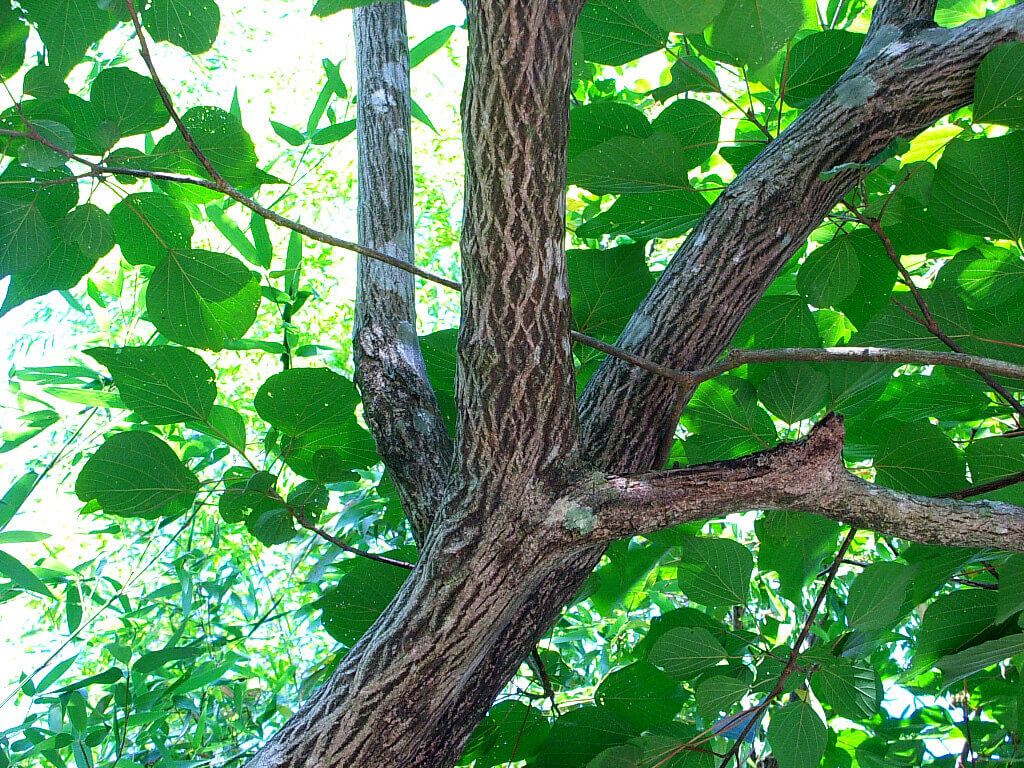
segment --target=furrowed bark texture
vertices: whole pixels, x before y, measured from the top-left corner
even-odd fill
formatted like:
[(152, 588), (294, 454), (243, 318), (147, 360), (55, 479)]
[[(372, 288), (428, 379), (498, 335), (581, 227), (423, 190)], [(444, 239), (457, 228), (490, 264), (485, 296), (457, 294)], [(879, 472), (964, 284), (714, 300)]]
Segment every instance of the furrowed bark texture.
[[(464, 111), (467, 172), (463, 250), (465, 287), (457, 385), (459, 435), (443, 505), (425, 539), (419, 563), (393, 603), (345, 658), (329, 681), (257, 756), (254, 766), (381, 766), (451, 766), (482, 714), (597, 564), (606, 539), (651, 523), (635, 511), (660, 497), (668, 509), (653, 524), (668, 523), (698, 503), (691, 474), (609, 478), (649, 471), (688, 394), (646, 372), (609, 359), (591, 381), (575, 415), (563, 251), (564, 159), (570, 43), (581, 0), (469, 0), (470, 52)], [(619, 345), (668, 367), (693, 370), (713, 361), (797, 246), (857, 180), (861, 172), (849, 169), (824, 182), (820, 174), (841, 164), (866, 162), (897, 136), (913, 136), (941, 115), (970, 101), (974, 71), (984, 54), (1003, 41), (1024, 38), (1024, 5), (953, 30), (931, 29), (914, 13), (909, 25), (877, 24), (863, 53), (844, 78), (747, 167), (698, 225), (628, 325)], [(954, 503), (885, 492), (839, 472), (827, 424), (802, 445), (825, 463), (832, 486), (851, 500), (830, 505), (821, 495), (775, 500), (898, 535), (924, 535)], [(749, 504), (772, 501), (763, 457), (751, 457), (730, 476)], [(589, 532), (584, 512), (564, 506), (566, 487), (589, 492), (596, 523)], [(1010, 510), (959, 503), (967, 526), (987, 514), (1018, 514)], [(924, 510), (931, 516), (924, 530), (900, 518)], [(721, 468), (704, 467), (702, 481), (724, 482)], [(601, 479), (580, 469), (579, 444)], [(778, 448), (777, 458), (801, 447)]]
[[(414, 276), (376, 260), (359, 255), (353, 345), (356, 380), (364, 405), (364, 414), (418, 541), (421, 545), (443, 495), (452, 449), (423, 361), (415, 331)], [(354, 9), (359, 101), (357, 107), (359, 178), (358, 227), (360, 244), (412, 263), (414, 251), (413, 178), (408, 41), (404, 3), (385, 2)]]
[[(381, 766), (443, 766), (454, 760), (493, 697), (515, 672), (520, 659), (500, 655), (498, 664), (487, 655), (504, 633), (517, 634), (524, 601), (537, 592), (550, 555), (530, 521), (540, 520), (555, 499), (554, 489), (578, 452), (564, 241), (565, 145), (572, 31), (583, 0), (475, 0), (469, 5), (470, 35), (468, 80), (464, 111), (467, 176), (463, 252), (463, 315), (459, 344), (459, 437), (445, 500), (426, 537), (418, 563), (393, 603), (342, 661), (331, 678), (256, 756), (253, 766)], [(474, 718), (465, 716), (468, 699)]]

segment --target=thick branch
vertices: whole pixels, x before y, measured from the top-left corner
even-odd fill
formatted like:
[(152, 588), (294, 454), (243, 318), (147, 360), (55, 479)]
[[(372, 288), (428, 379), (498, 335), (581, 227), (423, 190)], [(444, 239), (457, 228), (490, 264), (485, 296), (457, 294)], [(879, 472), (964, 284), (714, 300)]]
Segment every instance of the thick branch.
[(873, 36), (886, 26), (900, 27), (913, 22), (926, 23), (934, 21), (934, 16), (937, 5), (937, 0), (878, 0), (872, 11), (869, 36)]
[(811, 512), (857, 527), (922, 543), (1024, 551), (1024, 508), (997, 501), (966, 502), (950, 498), (935, 498), (900, 492), (864, 481), (846, 471), (842, 457), (844, 431), (842, 417), (832, 413), (816, 425), (806, 438), (738, 459), (672, 470), (629, 476), (606, 476), (598, 472), (580, 482), (554, 506), (548, 521), (549, 537), (568, 547), (582, 547), (660, 530), (681, 523), (712, 518), (735, 512), (773, 509)]
[[(972, 100), (974, 72), (984, 55), (1004, 41), (1024, 39), (1024, 5), (1020, 4), (952, 30), (909, 26), (871, 40), (847, 74), (743, 170), (696, 227), (629, 322), (617, 345), (670, 369), (693, 370), (712, 363), (730, 341), (740, 323), (796, 249), (860, 177), (861, 171), (845, 170), (825, 180), (821, 174), (845, 163), (865, 163), (898, 137), (912, 137), (949, 112)], [(617, 360), (607, 360), (590, 381), (581, 401), (582, 441), (597, 467), (631, 474), (652, 468), (666, 435), (674, 431), (681, 402), (675, 385)]]
[[(359, 258), (353, 344), (356, 379), (363, 400), (365, 417), (418, 541), (422, 544), (443, 494), (453, 449), (425, 368), (415, 329), (414, 276), (362, 254)], [(413, 173), (408, 42), (404, 3), (384, 2), (356, 8), (354, 14), (359, 99), (357, 114), (359, 172), (358, 228), (360, 244), (411, 264), (414, 252)]]

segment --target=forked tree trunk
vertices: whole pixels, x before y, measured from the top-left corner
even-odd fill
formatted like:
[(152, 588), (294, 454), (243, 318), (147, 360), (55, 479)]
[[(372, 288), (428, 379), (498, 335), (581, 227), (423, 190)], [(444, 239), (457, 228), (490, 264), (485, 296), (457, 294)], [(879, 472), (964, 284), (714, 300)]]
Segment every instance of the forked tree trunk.
[[(458, 440), (451, 450), (414, 341), (411, 281), (387, 268), (361, 264), (356, 352), (368, 420), (421, 544), (420, 560), (396, 599), (340, 664), (330, 680), (258, 754), (251, 766), (329, 768), (445, 767), (454, 763), (479, 720), (600, 559), (602, 548), (557, 545), (541, 534), (557, 500), (590, 467), (622, 473), (651, 469), (689, 394), (641, 369), (610, 359), (593, 378), (577, 406), (569, 340), (569, 309), (564, 252), (564, 199), (571, 39), (582, 0), (468, 0), (468, 70), (463, 107), (466, 166), (465, 219), (462, 244), (464, 287), (457, 384)], [(855, 167), (823, 180), (821, 173), (845, 163), (864, 163), (898, 136), (913, 136), (942, 115), (970, 101), (974, 71), (984, 54), (1003, 41), (1024, 38), (1024, 5), (951, 31), (932, 28), (935, 0), (880, 1), (864, 50), (848, 74), (738, 176), (692, 233), (630, 323), (618, 344), (668, 367), (691, 368), (713, 360), (798, 245), (863, 174)], [(370, 125), (371, 105), (408, 108), (391, 90), (408, 89), (402, 5), (384, 2), (357, 11), (356, 34), (363, 37), (360, 83), (360, 192), (378, 208), (376, 218), (364, 208), (359, 223), (365, 244), (411, 259), (411, 187), (404, 161), (365, 157), (365, 152), (388, 152), (388, 135), (401, 134), (400, 151), (407, 150), (408, 118)], [(373, 196), (371, 180), (394, 173), (402, 194)]]

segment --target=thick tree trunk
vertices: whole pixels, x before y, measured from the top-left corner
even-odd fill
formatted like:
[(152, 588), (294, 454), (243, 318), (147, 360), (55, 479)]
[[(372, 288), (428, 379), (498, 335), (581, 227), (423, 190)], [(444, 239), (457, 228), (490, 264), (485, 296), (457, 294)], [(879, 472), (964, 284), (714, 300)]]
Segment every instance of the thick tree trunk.
[[(579, 588), (603, 552), (599, 541), (543, 534), (568, 489), (577, 488), (586, 464), (609, 472), (632, 473), (650, 470), (689, 393), (649, 373), (611, 358), (593, 378), (576, 410), (563, 245), (567, 97), (571, 35), (582, 0), (469, 0), (469, 70), (464, 101), (467, 182), (463, 245), (464, 299), (457, 384), (458, 436), (439, 513), (429, 520), (448, 464), (445, 443), (418, 410), (435, 408), (415, 355), (402, 360), (365, 342), (363, 391), (404, 385), (409, 390), (389, 403), (386, 397), (366, 409), (379, 443), (404, 439), (399, 431), (380, 423), (390, 412), (414, 437), (436, 442), (435, 465), (400, 474), (401, 446), (390, 460), (423, 545), (419, 562), (394, 602), (340, 664), (331, 679), (262, 750), (251, 765), (382, 768), (396, 766), (451, 766), (483, 713)], [(714, 360), (791, 254), (861, 175), (854, 168), (824, 181), (820, 174), (839, 165), (867, 161), (897, 136), (913, 136), (943, 114), (970, 101), (973, 74), (984, 53), (1003, 41), (1024, 38), (1024, 5), (951, 31), (929, 26), (933, 2), (891, 3), (881, 0), (864, 52), (843, 79), (763, 152), (721, 196), (688, 239), (627, 327), (619, 345), (669, 367), (694, 368)], [(384, 348), (403, 349), (398, 327), (411, 321), (409, 289), (381, 276), (363, 295), (382, 289), (390, 298), (360, 320), (359, 340), (383, 325)], [(913, 509), (941, 515), (945, 507), (902, 495), (884, 509), (873, 507), (864, 486), (846, 484), (858, 517), (898, 534), (893, 519)], [(847, 510), (802, 498), (778, 501), (843, 518)], [(643, 491), (677, 479), (653, 478)], [(408, 242), (396, 240), (395, 252), (408, 253)], [(836, 483), (847, 483), (833, 461)], [(635, 527), (607, 527), (626, 535)]]

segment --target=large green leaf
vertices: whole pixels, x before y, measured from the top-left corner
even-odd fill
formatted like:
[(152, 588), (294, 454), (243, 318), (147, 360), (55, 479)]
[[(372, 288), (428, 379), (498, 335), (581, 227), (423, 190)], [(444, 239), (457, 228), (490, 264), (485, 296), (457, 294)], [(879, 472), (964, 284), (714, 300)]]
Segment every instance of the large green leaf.
[(970, 308), (989, 308), (998, 306), (1006, 302), (1024, 289), (1024, 260), (1015, 248), (1003, 248), (986, 243), (958, 253), (942, 267), (934, 283), (935, 287), (950, 288), (956, 291)]
[(86, 203), (71, 210), (60, 225), (66, 239), (78, 246), (85, 257), (95, 259), (107, 254), (116, 245), (111, 218), (106, 211), (90, 203)]
[(985, 642), (939, 660), (935, 665), (943, 672), (943, 687), (946, 688), (975, 673), (990, 667), (1011, 657), (1024, 652), (1024, 634), (1015, 634)]
[(787, 599), (799, 605), (802, 590), (812, 577), (821, 570), (823, 562), (834, 554), (840, 526), (836, 523), (812, 514), (796, 512), (771, 511), (762, 515), (755, 523), (755, 528), (760, 544), (758, 551), (758, 567), (760, 571), (777, 571), (780, 579), (779, 593)]
[(604, 64), (622, 65), (660, 49), (666, 42), (667, 34), (654, 23), (643, 10), (638, 0), (588, 0), (579, 18), (574, 39), (574, 53), (586, 60)]
[(691, 159), (691, 154), (674, 135), (666, 132), (657, 132), (646, 138), (623, 136), (612, 138), (575, 156), (568, 164), (568, 181), (598, 194), (609, 194), (651, 192), (667, 192), (690, 189), (686, 171)]
[(296, 368), (273, 375), (263, 383), (255, 397), (255, 407), (260, 416), (288, 437), (281, 442), (286, 463), (300, 475), (324, 481), (347, 479), (354, 470), (370, 466), (378, 460), (373, 439), (357, 422), (355, 412), (359, 399), (353, 384), (343, 376), (324, 368)]
[(594, 695), (595, 703), (615, 713), (618, 717), (640, 729), (645, 729), (654, 724), (671, 721), (680, 710), (688, 695), (675, 681), (649, 662), (640, 661), (612, 672), (601, 681)]
[(1024, 608), (1024, 554), (1013, 554), (999, 569), (999, 579), (997, 595), (997, 610), (995, 621), (1001, 623)]
[(864, 35), (843, 30), (827, 30), (809, 35), (793, 44), (787, 60), (780, 62), (780, 79), (784, 84), (784, 100), (788, 105), (802, 109), (820, 96), (839, 79), (856, 58), (864, 39)]
[(162, 127), (169, 121), (169, 115), (152, 80), (124, 67), (115, 67), (102, 70), (91, 85), (90, 100), (99, 118), (115, 125), (121, 137), (152, 132)]
[(727, 4), (715, 21), (711, 36), (711, 43), (749, 66), (757, 66), (766, 62), (800, 29), (804, 19), (804, 9), (802, 0), (735, 0)]
[(211, 48), (217, 36), (220, 22), (220, 11), (214, 0), (151, 0), (149, 7), (143, 14), (142, 19), (146, 28), (155, 40), (170, 42), (193, 54), (203, 53)]
[(699, 627), (676, 627), (666, 632), (655, 641), (648, 656), (650, 662), (660, 667), (670, 676), (681, 681), (685, 681), (720, 664), (727, 656), (726, 650), (709, 630)]
[(67, 168), (63, 167), (46, 171), (39, 171), (11, 162), (0, 176), (0, 275), (14, 274), (36, 269), (47, 256), (60, 234), (58, 225), (79, 200), (78, 184), (65, 183), (71, 175)]
[(585, 706), (567, 712), (557, 719), (530, 768), (581, 768), (600, 752), (610, 747), (623, 743), (636, 734), (636, 730), (607, 709), (595, 706)]
[(729, 376), (702, 383), (682, 414), (682, 424), (692, 433), (683, 444), (687, 462), (693, 464), (732, 458), (769, 448), (778, 441), (777, 432), (770, 416), (758, 404), (752, 387), (745, 381)]
[(1024, 235), (1024, 133), (1011, 133), (1000, 137), (953, 141), (946, 148), (938, 164), (928, 207), (950, 226), (968, 233), (989, 237), (1017, 240)]
[[(182, 121), (203, 154), (219, 174), (236, 187), (247, 188), (258, 186), (262, 179), (258, 172), (256, 155), (253, 143), (238, 117), (216, 107), (203, 106), (190, 109), (182, 117)], [(152, 155), (160, 168), (204, 177), (208, 175), (179, 132), (175, 131), (162, 138), (157, 144)], [(163, 185), (182, 199), (205, 203), (216, 197), (216, 193), (197, 187), (168, 182)]]
[(701, 538), (688, 539), (677, 551), (678, 581), (680, 589), (691, 601), (708, 606), (726, 606), (746, 604), (754, 562), (750, 551), (738, 542), (721, 538)]
[(717, 93), (721, 91), (721, 87), (714, 71), (697, 56), (680, 56), (669, 69), (670, 83), (651, 90), (650, 95), (657, 100), (662, 102), (676, 95), (686, 92), (708, 92)]
[(888, 562), (880, 562), (868, 566), (856, 578), (850, 588), (847, 600), (847, 620), (850, 627), (865, 630), (893, 629), (893, 624), (900, 617), (907, 587), (913, 574), (911, 569), (902, 563)]
[(583, 238), (595, 237), (605, 234), (612, 237), (627, 236), (635, 240), (666, 239), (674, 238), (686, 233), (697, 223), (710, 206), (703, 196), (695, 190), (679, 190), (670, 192), (629, 194), (621, 195), (609, 209), (590, 219), (576, 229), (576, 236)]
[(757, 386), (757, 397), (770, 412), (787, 423), (792, 424), (810, 417), (822, 409), (828, 399), (829, 379), (815, 364), (807, 363), (781, 364)]
[(817, 669), (811, 678), (811, 687), (817, 697), (831, 708), (836, 715), (856, 721), (863, 721), (873, 716), (878, 710), (878, 703), (881, 692), (877, 684), (876, 671), (869, 663), (828, 657), (827, 659), (817, 660)]
[(241, 261), (225, 254), (194, 249), (170, 251), (167, 256), (153, 271), (146, 289), (146, 305), (149, 319), (163, 335), (179, 344), (214, 350), (221, 350), (228, 339), (239, 339), (254, 322), (260, 299), (259, 283)]
[(214, 373), (199, 355), (185, 348), (167, 346), (145, 347), (93, 348), (85, 351), (109, 370), (124, 404), (143, 419), (153, 424), (168, 424), (191, 420), (204, 421), (210, 414), (217, 392)]
[(735, 678), (719, 675), (706, 678), (697, 687), (695, 693), (698, 714), (706, 719), (712, 720), (722, 713), (727, 713), (739, 702), (749, 689), (749, 684)]
[(71, 290), (95, 265), (98, 258), (84, 255), (78, 246), (63, 240), (60, 240), (53, 244), (48, 254), (28, 269), (14, 274), (9, 282), (6, 295), (0, 310), (0, 317), (21, 304), (53, 290)]
[(19, 3), (37, 27), (40, 36), (47, 49), (49, 65), (65, 76), (82, 58), (88, 48), (100, 40), (113, 25), (115, 20), (113, 15), (94, 0), (23, 0)]
[(10, 78), (21, 68), (25, 61), (26, 43), (30, 33), (30, 28), (9, 5), (0, 9), (0, 78)]
[(702, 165), (709, 160), (717, 148), (721, 124), (721, 117), (717, 110), (702, 102), (692, 99), (677, 99), (660, 112), (651, 125), (654, 132), (663, 131), (669, 133), (677, 139), (682, 147), (684, 169), (688, 170)]
[[(1016, 475), (1024, 471), (1024, 445), (1019, 438), (997, 436), (972, 441), (964, 450), (973, 483), (979, 484)], [(994, 499), (1024, 506), (1024, 483), (1019, 483), (984, 495), (984, 498)]]
[(653, 134), (653, 129), (643, 112), (633, 106), (613, 101), (604, 101), (573, 107), (570, 113), (570, 128), (567, 152), (570, 160), (583, 151), (595, 147), (612, 138), (621, 137), (645, 138)]
[(801, 296), (781, 295), (766, 295), (758, 302), (744, 321), (737, 332), (733, 342), (736, 347), (771, 349), (790, 347), (815, 347), (822, 346), (816, 323), (805, 299)]
[(900, 490), (927, 495), (935, 495), (962, 488), (966, 484), (965, 471), (966, 465), (963, 455), (946, 435), (937, 427), (925, 421), (897, 425), (885, 435), (874, 458), (876, 480), (879, 484)]
[(75, 488), (76, 493), (82, 501), (95, 500), (105, 512), (124, 517), (156, 518), (162, 515), (172, 517), (187, 510), (194, 501), (199, 488), (199, 480), (181, 461), (167, 443), (149, 432), (128, 431), (111, 435), (90, 458), (79, 473)]
[(976, 72), (974, 96), (974, 119), (979, 122), (1000, 124), (1015, 128), (1024, 128), (1024, 42), (1012, 41), (996, 47), (983, 59)]
[(663, 29), (667, 31), (688, 34), (699, 34), (710, 24), (726, 4), (726, 0), (639, 0), (639, 4), (645, 13)]
[(797, 288), (810, 304), (820, 307), (836, 306), (853, 293), (859, 279), (861, 261), (854, 246), (854, 241), (848, 237), (838, 237), (820, 246), (808, 254), (797, 275)]
[(616, 338), (655, 281), (646, 264), (644, 244), (640, 243), (601, 250), (571, 250), (567, 252), (569, 283), (574, 327), (581, 332), (610, 340)]
[(937, 597), (927, 609), (917, 634), (917, 641), (910, 673), (925, 671), (941, 657), (959, 650), (995, 623), (998, 598), (995, 591), (981, 589), (961, 589)]
[(455, 401), (455, 383), (457, 364), (457, 343), (458, 329), (444, 329), (420, 337), (419, 342), (430, 381), (438, 401), (439, 408), (445, 420), (449, 433), (454, 436), (457, 413)]
[[(322, 610), (322, 620), (324, 627), (333, 638), (347, 647), (353, 646), (383, 611), (395, 596), (410, 572), (400, 567), (364, 558), (356, 558), (337, 584), (325, 590), (323, 596), (312, 605)], [(413, 554), (405, 549), (387, 553), (390, 558), (413, 562)]]
[(490, 768), (521, 760), (527, 760), (536, 754), (550, 731), (550, 725), (546, 716), (538, 709), (518, 701), (507, 700), (495, 704), (471, 736), (464, 754), (464, 759), (474, 759), (474, 768)]
[(779, 709), (773, 711), (767, 733), (767, 738), (780, 768), (818, 768), (825, 750), (828, 732), (826, 726), (809, 702), (800, 700), (789, 703)]
[(110, 214), (115, 236), (124, 257), (131, 264), (160, 264), (172, 250), (188, 249), (194, 230), (187, 206), (161, 193), (134, 193), (127, 196), (112, 208)]

